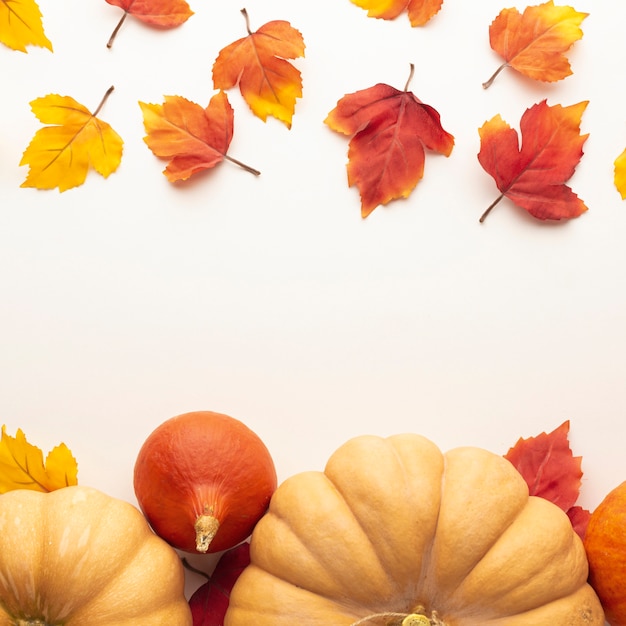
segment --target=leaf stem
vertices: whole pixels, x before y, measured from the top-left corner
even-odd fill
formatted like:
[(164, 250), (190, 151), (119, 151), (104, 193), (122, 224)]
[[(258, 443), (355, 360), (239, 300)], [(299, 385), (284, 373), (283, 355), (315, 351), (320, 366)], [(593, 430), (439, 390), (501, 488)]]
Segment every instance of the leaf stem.
[(255, 175), (258, 176), (262, 173), (258, 170), (236, 159), (227, 155), (224, 155), (224, 159), (229, 161), (237, 165), (247, 171)]
[(92, 113), (92, 117), (96, 117), (100, 111), (106, 101), (114, 89), (113, 85), (108, 88), (98, 106), (94, 112)]
[(183, 566), (188, 570), (204, 577), (209, 581), (211, 580), (211, 576), (205, 572), (191, 565), (188, 560), (184, 557), (181, 560)]
[(113, 42), (118, 32), (121, 28), (128, 14), (128, 11), (124, 11), (123, 15), (122, 16), (117, 25), (113, 31), (107, 43), (107, 48), (111, 48), (113, 44)]
[(486, 89), (490, 87), (496, 78), (500, 73), (501, 71), (507, 67), (508, 67), (508, 63), (503, 63), (503, 64), (499, 66), (495, 72), (492, 75), (486, 82), (482, 83), (483, 88)]
[(505, 194), (500, 194), (500, 196), (495, 199), (484, 212), (480, 218), (479, 221), (481, 223), (483, 222), (494, 207), (503, 199), (504, 195)]
[(246, 28), (249, 35), (253, 34), (252, 33), (250, 26), (249, 17), (246, 8), (244, 8), (240, 10), (245, 19), (246, 24)]
[(407, 92), (409, 88), (409, 85), (413, 77), (415, 67), (413, 63), (410, 63), (410, 72), (404, 88), (404, 92)]

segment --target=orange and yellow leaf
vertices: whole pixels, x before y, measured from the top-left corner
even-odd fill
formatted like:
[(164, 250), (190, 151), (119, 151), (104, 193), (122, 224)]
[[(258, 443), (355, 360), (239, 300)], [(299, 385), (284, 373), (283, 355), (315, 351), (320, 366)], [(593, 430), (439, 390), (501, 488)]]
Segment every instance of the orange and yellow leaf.
[(44, 30), (41, 11), (35, 0), (0, 0), (0, 42), (12, 49), (27, 53), (27, 46), (31, 45), (46, 48), (52, 51), (52, 45), (46, 36)]
[(402, 12), (407, 11), (410, 22), (413, 27), (422, 26), (426, 24), (441, 8), (444, 0), (351, 0), (352, 3), (367, 11), (368, 17), (390, 20), (397, 18)]
[[(254, 114), (265, 122), (269, 115), (279, 120), (290, 129), (297, 99), (302, 97), (302, 81), (300, 71), (286, 59), (295, 59), (304, 56), (305, 47), (302, 34), (286, 21), (270, 21), (252, 33), (248, 24), (248, 35), (232, 43), (221, 50), (212, 68), (213, 81), (215, 89), (228, 90), (238, 85), (242, 96)], [(242, 12), (247, 20), (245, 8)]]
[(626, 199), (626, 149), (614, 160), (614, 183), (621, 196), (622, 200)]
[[(121, 162), (123, 141), (110, 125), (95, 117), (103, 104), (104, 98), (94, 114), (71, 97), (50, 94), (30, 102), (32, 111), (41, 122), (49, 125), (37, 131), (31, 142), (24, 152), (20, 164), (29, 166), (29, 172), (21, 186), (42, 189), (58, 188), (61, 192), (83, 184), (90, 167), (106, 178), (115, 171)], [(111, 87), (105, 96), (111, 93)]]
[(234, 113), (225, 93), (221, 90), (211, 98), (209, 105), (205, 108), (180, 96), (165, 96), (163, 104), (152, 104), (139, 102), (142, 113), (146, 134), (144, 141), (156, 157), (170, 160), (163, 173), (170, 182), (182, 181), (201, 171), (213, 168), (227, 158), (258, 176), (259, 172), (228, 156), (227, 152), (233, 135)]
[(325, 122), (331, 129), (351, 137), (349, 144), (347, 169), (349, 186), (356, 185), (360, 192), (362, 218), (367, 217), (377, 206), (386, 204), (395, 199), (408, 197), (423, 176), (425, 160), (425, 148), (449, 157), (454, 145), (454, 137), (442, 128), (439, 113), (432, 107), (423, 103), (409, 90), (401, 91), (391, 86), (380, 83), (372, 87), (345, 95), (328, 115)]
[(583, 154), (582, 147), (589, 135), (580, 135), (580, 122), (588, 101), (565, 107), (558, 105), (550, 106), (544, 100), (525, 111), (521, 119), (520, 127), (522, 140), (520, 145), (517, 131), (510, 127), (498, 114), (479, 128), (480, 148), (478, 159), (484, 170), (492, 176), (501, 194), (482, 215), (481, 222), (502, 198), (506, 197), (538, 219), (543, 220), (557, 220), (578, 217), (588, 209), (583, 201), (565, 184), (573, 174)]
[(42, 450), (28, 442), (22, 430), (18, 429), (15, 437), (8, 436), (3, 424), (0, 441), (0, 493), (18, 489), (26, 489), (44, 492), (48, 492), (68, 486), (77, 484), (77, 463), (71, 452), (63, 442), (51, 450), (44, 461)]
[(510, 67), (531, 79), (547, 82), (555, 82), (572, 74), (571, 66), (565, 54), (576, 41), (582, 38), (583, 32), (580, 26), (588, 14), (577, 11), (569, 6), (557, 6), (550, 0), (542, 4), (527, 7), (521, 15), (516, 8), (503, 9), (490, 26), (489, 31), (490, 45), (505, 61), (482, 87), (488, 88), (503, 68)]

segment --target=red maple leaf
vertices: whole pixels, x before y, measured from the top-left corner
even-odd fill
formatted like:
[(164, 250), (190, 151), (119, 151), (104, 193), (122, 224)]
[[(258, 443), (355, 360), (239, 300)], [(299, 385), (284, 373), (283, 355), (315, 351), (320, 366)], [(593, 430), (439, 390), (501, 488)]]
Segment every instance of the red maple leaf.
[(432, 107), (421, 102), (408, 88), (408, 82), (403, 91), (383, 83), (343, 96), (324, 121), (332, 129), (350, 137), (347, 168), (349, 186), (357, 185), (361, 198), (361, 215), (365, 218), (379, 205), (383, 205), (395, 199), (408, 197), (423, 176), (425, 159), (425, 147), (449, 157), (454, 145), (454, 137), (442, 128), (439, 113)]
[(544, 100), (525, 111), (520, 122), (522, 142), (520, 147), (517, 131), (509, 126), (499, 115), (486, 122), (479, 130), (481, 144), (478, 159), (484, 170), (493, 177), (501, 194), (487, 209), (480, 219), (481, 223), (497, 203), (505, 196), (535, 217), (542, 220), (556, 220), (577, 217), (587, 210), (585, 204), (565, 183), (572, 175), (583, 154), (582, 147), (588, 136), (579, 134), (581, 118), (588, 101), (565, 107), (558, 105), (550, 106)]

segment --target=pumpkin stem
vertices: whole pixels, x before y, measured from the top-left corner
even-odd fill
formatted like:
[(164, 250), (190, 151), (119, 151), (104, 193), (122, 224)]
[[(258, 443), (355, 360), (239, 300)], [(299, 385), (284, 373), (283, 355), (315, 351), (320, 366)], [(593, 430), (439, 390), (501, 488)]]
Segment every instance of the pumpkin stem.
[(196, 534), (196, 550), (201, 553), (206, 553), (208, 550), (211, 542), (215, 536), (219, 528), (219, 520), (211, 515), (204, 514), (197, 517), (194, 527)]

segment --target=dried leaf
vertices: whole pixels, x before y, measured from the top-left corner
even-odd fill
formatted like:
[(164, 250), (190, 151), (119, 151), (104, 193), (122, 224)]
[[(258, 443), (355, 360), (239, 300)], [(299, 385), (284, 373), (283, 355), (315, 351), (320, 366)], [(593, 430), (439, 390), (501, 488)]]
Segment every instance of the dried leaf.
[(338, 101), (337, 105), (328, 115), (325, 122), (331, 129), (351, 137), (349, 144), (347, 172), (349, 186), (356, 185), (360, 192), (362, 217), (367, 217), (376, 207), (402, 197), (407, 198), (424, 175), (425, 148), (449, 157), (454, 145), (454, 137), (442, 128), (439, 114), (434, 108), (421, 102), (408, 88), (408, 82), (403, 92), (389, 85), (380, 83), (370, 88), (346, 95)]
[(23, 52), (27, 52), (27, 46), (31, 45), (46, 48), (52, 51), (52, 45), (45, 34), (43, 24), (42, 15), (38, 5), (34, 0), (0, 0), (0, 42), (12, 49)]
[(576, 41), (582, 38), (583, 34), (580, 25), (589, 14), (579, 12), (568, 6), (555, 6), (552, 0), (540, 5), (527, 7), (521, 15), (516, 8), (503, 9), (490, 26), (489, 33), (491, 48), (506, 60), (482, 86), (487, 89), (504, 68), (511, 67), (526, 76), (539, 81), (552, 82), (560, 80), (572, 74), (571, 66), (565, 54)]
[(170, 182), (182, 181), (201, 171), (213, 168), (224, 160), (233, 162), (256, 175), (261, 173), (226, 154), (233, 136), (234, 116), (233, 110), (225, 93), (221, 90), (211, 98), (209, 105), (205, 108), (180, 96), (165, 96), (163, 105), (139, 102), (143, 115), (144, 126), (147, 134), (144, 140), (155, 156), (170, 160), (163, 172)]
[(28, 442), (22, 430), (18, 429), (15, 437), (8, 436), (3, 424), (0, 441), (0, 493), (18, 489), (28, 489), (43, 492), (48, 492), (68, 486), (77, 484), (77, 463), (71, 452), (63, 442), (49, 452), (44, 462), (42, 451), (37, 447)]
[(221, 50), (212, 68), (213, 82), (215, 89), (228, 90), (238, 85), (242, 96), (254, 114), (265, 122), (268, 116), (274, 117), (290, 128), (297, 98), (302, 97), (302, 81), (300, 71), (287, 60), (304, 56), (305, 47), (302, 35), (286, 21), (270, 21), (253, 33), (250, 29), (247, 12), (243, 9), (248, 35), (232, 43)]
[(513, 130), (498, 114), (479, 129), (481, 143), (478, 158), (484, 170), (493, 177), (501, 194), (482, 215), (481, 222), (502, 198), (506, 197), (538, 219), (545, 220), (567, 219), (577, 217), (587, 210), (586, 204), (565, 184), (573, 174), (583, 154), (582, 147), (588, 136), (580, 134), (581, 117), (587, 105), (587, 101), (566, 107), (560, 105), (548, 106), (545, 100), (526, 110), (521, 119), (520, 127), (522, 140), (520, 149), (517, 131)]
[(249, 552), (250, 548), (249, 543), (245, 542), (224, 552), (221, 556), (209, 580), (198, 588), (192, 595), (189, 600), (193, 621), (193, 626), (223, 626), (225, 614), (228, 608), (231, 590), (239, 576), (250, 562)]
[(525, 439), (520, 438), (512, 448), (504, 455), (518, 470), (528, 485), (530, 495), (542, 497), (552, 502), (568, 514), (577, 532), (583, 537), (590, 512), (574, 505), (578, 499), (583, 473), (581, 469), (582, 457), (573, 457), (568, 438), (570, 423), (566, 421), (553, 431)]
[(406, 10), (412, 27), (423, 26), (441, 9), (444, 0), (350, 0), (356, 5), (368, 11), (368, 17), (383, 19), (388, 20), (393, 20)]
[(621, 196), (622, 200), (626, 199), (626, 149), (614, 160), (614, 183)]
[(38, 130), (31, 142), (23, 154), (20, 165), (29, 165), (29, 173), (21, 186), (42, 189), (50, 189), (58, 187), (60, 192), (84, 184), (90, 166), (106, 178), (117, 169), (121, 161), (123, 141), (110, 125), (96, 117), (113, 87), (110, 87), (94, 114), (71, 97), (52, 94), (34, 100), (30, 103), (33, 113), (43, 123), (51, 125)]
[(188, 20), (193, 14), (186, 0), (105, 0), (109, 4), (118, 7), (124, 11), (120, 20), (107, 42), (107, 47), (111, 48), (114, 40), (128, 15), (131, 15), (146, 24), (165, 29), (179, 26)]

